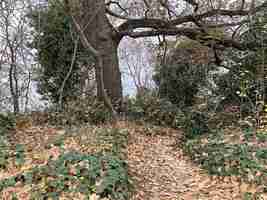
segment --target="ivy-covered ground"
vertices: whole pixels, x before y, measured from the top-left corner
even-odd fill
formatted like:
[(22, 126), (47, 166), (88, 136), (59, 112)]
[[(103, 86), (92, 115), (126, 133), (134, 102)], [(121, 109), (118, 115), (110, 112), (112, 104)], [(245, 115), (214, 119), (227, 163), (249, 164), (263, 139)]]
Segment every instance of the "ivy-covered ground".
[(130, 184), (125, 156), (127, 152), (123, 152), (127, 144), (128, 130), (109, 126), (91, 126), (80, 128), (65, 130), (60, 130), (55, 128), (32, 126), (18, 127), (17, 128), (0, 137), (1, 146), (0, 147), (0, 191), (1, 199), (11, 200), (20, 199), (24, 200), (31, 199), (117, 199), (129, 199)]
[(235, 127), (228, 127), (220, 131), (212, 131), (204, 135), (186, 138), (183, 131), (146, 124), (140, 125), (130, 122), (120, 122), (115, 125), (84, 126), (79, 128), (60, 129), (47, 126), (35, 126), (26, 120), (18, 123), (14, 129), (0, 131), (0, 199), (6, 200), (51, 199), (87, 199), (94, 200), (98, 199), (135, 200), (226, 200), (231, 199), (238, 200), (267, 199), (266, 183), (267, 157), (267, 135), (264, 130), (254, 132), (248, 129), (243, 130)]

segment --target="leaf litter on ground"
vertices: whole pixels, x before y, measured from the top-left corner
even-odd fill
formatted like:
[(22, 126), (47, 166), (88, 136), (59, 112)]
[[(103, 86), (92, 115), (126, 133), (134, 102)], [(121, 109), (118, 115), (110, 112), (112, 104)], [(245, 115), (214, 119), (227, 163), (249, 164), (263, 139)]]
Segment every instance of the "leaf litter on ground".
[[(209, 175), (197, 165), (191, 162), (181, 149), (173, 148), (178, 144), (177, 135), (182, 135), (181, 131), (168, 128), (158, 127), (149, 128), (132, 123), (124, 122), (120, 122), (115, 126), (105, 125), (101, 127), (91, 126), (82, 128), (69, 135), (65, 130), (49, 127), (32, 126), (16, 130), (10, 138), (11, 145), (22, 144), (25, 148), (25, 162), (20, 166), (16, 166), (13, 162), (9, 163), (7, 168), (0, 171), (0, 180), (13, 176), (29, 170), (36, 166), (46, 165), (49, 159), (57, 159), (61, 153), (61, 145), (63, 145), (65, 151), (76, 151), (95, 154), (104, 150), (109, 150), (111, 146), (109, 141), (101, 142), (104, 138), (99, 138), (99, 131), (104, 128), (115, 128), (128, 130), (129, 135), (128, 144), (126, 151), (127, 164), (129, 165), (129, 173), (133, 180), (134, 190), (131, 200), (217, 200), (225, 200), (229, 199), (242, 200), (245, 193), (250, 192), (253, 194), (260, 190), (257, 186), (240, 181), (240, 177), (230, 176), (223, 178)], [(31, 186), (18, 183), (13, 187), (9, 187), (3, 190), (1, 199), (11, 200), (13, 198), (11, 194), (16, 193), (18, 199), (26, 200), (30, 198)], [(60, 199), (85, 199), (84, 195), (77, 193), (74, 194), (62, 192)], [(101, 199), (94, 192), (90, 199)], [(267, 199), (267, 195), (262, 193), (262, 199)]]

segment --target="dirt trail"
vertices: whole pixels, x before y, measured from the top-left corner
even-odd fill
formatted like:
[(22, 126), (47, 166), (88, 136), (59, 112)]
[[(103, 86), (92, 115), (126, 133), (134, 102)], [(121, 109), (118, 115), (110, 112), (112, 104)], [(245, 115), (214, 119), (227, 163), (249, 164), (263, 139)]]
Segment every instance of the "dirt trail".
[(136, 190), (134, 195), (131, 200), (229, 200), (237, 200), (242, 199), (240, 193), (240, 186), (238, 182), (229, 178), (219, 181), (216, 179), (209, 176), (203, 171), (184, 156), (181, 150), (174, 150), (175, 136), (176, 133), (167, 133), (164, 135), (148, 136), (144, 134), (136, 132), (131, 132), (128, 150), (128, 161), (130, 174), (133, 178), (136, 186)]

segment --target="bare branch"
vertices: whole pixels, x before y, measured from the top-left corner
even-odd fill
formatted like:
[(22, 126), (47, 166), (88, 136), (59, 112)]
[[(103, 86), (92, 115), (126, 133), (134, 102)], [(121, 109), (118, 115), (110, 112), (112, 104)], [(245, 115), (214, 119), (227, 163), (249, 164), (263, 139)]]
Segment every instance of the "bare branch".
[(195, 7), (194, 10), (195, 14), (198, 10), (199, 4), (194, 0), (183, 0), (188, 3), (194, 7)]
[(156, 28), (154, 29), (168, 28), (183, 24), (185, 23), (199, 21), (203, 19), (215, 16), (227, 16), (231, 17), (238, 16), (245, 16), (249, 14), (253, 14), (260, 11), (265, 8), (267, 8), (267, 2), (266, 0), (263, 4), (251, 10), (233, 10), (217, 9), (211, 10), (201, 14), (195, 15), (188, 15), (183, 17), (179, 17), (175, 19), (168, 21), (156, 18), (151, 18), (129, 19), (118, 27), (118, 31), (127, 31), (139, 28)]
[(171, 10), (170, 7), (168, 0), (160, 0), (160, 2), (161, 6), (167, 10), (168, 14), (168, 15), (171, 19), (172, 15), (174, 16), (177, 16), (176, 13)]
[(60, 94), (59, 99), (59, 105), (62, 110), (63, 105), (62, 104), (64, 88), (65, 88), (65, 85), (71, 74), (75, 63), (77, 53), (78, 45), (78, 39), (79, 41), (78, 37), (75, 42), (73, 53), (71, 64), (71, 65), (67, 74), (63, 81), (58, 93)]
[(119, 19), (127, 20), (131, 20), (130, 19), (129, 17), (120, 15), (114, 12), (108, 8), (106, 8), (106, 13), (110, 15)]

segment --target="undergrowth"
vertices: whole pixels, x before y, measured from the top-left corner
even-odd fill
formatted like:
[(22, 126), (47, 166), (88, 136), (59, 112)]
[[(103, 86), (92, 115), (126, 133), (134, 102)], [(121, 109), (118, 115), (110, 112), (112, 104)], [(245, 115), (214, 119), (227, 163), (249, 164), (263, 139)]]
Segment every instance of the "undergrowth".
[[(101, 198), (105, 198), (117, 200), (125, 200), (129, 199), (131, 188), (130, 180), (128, 176), (127, 165), (123, 153), (123, 149), (126, 145), (128, 132), (122, 129), (110, 128), (96, 128), (95, 130), (91, 129), (75, 135), (58, 136), (50, 147), (57, 146), (61, 148), (61, 155), (55, 160), (50, 157), (45, 165), (32, 167), (28, 170), (0, 181), (0, 192), (9, 187), (13, 187), (19, 184), (23, 186), (30, 186), (31, 199), (58, 199), (62, 195), (82, 194), (85, 199), (90, 199), (91, 194), (96, 194)], [(79, 145), (87, 147), (86, 135), (90, 135), (89, 130), (96, 133), (101, 150), (95, 153), (89, 153), (72, 150), (72, 152), (64, 148), (64, 140), (71, 137), (75, 141), (79, 136), (83, 139)], [(24, 149), (22, 145), (16, 145), (16, 152), (13, 156), (18, 164), (22, 164), (24, 161)], [(3, 154), (5, 158), (11, 157), (7, 149), (7, 155)], [(108, 146), (110, 148), (104, 148), (104, 146)]]
[(114, 155), (111, 154), (107, 155), (88, 155), (77, 152), (70, 152), (61, 155), (56, 161), (50, 160), (45, 166), (35, 167), (26, 172), (17, 175), (0, 181), (0, 186), (1, 192), (4, 188), (13, 187), (19, 182), (22, 184), (34, 185), (31, 189), (31, 199), (46, 199), (50, 198), (54, 199), (58, 199), (62, 192), (73, 193), (79, 193), (83, 194), (88, 198), (93, 193), (97, 193), (101, 197), (107, 197), (113, 199), (128, 199), (128, 186), (129, 184), (127, 171), (125, 167), (126, 163)]
[(224, 176), (228, 176), (235, 175), (240, 177), (244, 180), (248, 182), (252, 182), (260, 185), (264, 184), (265, 187), (267, 187), (267, 171), (266, 167), (267, 161), (267, 149), (263, 148), (260, 148), (256, 146), (250, 145), (247, 142), (232, 144), (224, 141), (223, 133), (215, 132), (217, 133), (211, 133), (207, 135), (199, 136), (192, 139), (186, 141), (184, 147), (185, 152), (196, 162), (202, 166), (209, 174), (213, 175)]
[(13, 128), (14, 130), (15, 124), (15, 116), (12, 114), (0, 114), (0, 135), (6, 135), (8, 131), (12, 130)]
[(127, 107), (127, 111), (126, 111), (128, 119), (128, 120), (132, 120), (138, 122), (144, 122), (159, 126), (168, 126), (173, 128), (177, 128), (181, 126), (183, 122), (184, 115), (182, 111), (175, 105), (166, 99), (162, 99), (155, 95), (149, 94), (149, 93), (142, 96), (139, 96), (134, 98), (130, 98), (126, 101)]
[(13, 114), (0, 114), (0, 169), (6, 169), (10, 163), (14, 162), (16, 166), (20, 166), (25, 162), (24, 157), (25, 159), (24, 150), (24, 146), (20, 144), (15, 144), (17, 145), (13, 146), (9, 143), (8, 137), (13, 136), (9, 135), (9, 134), (11, 130), (15, 129), (16, 122), (15, 117)]

